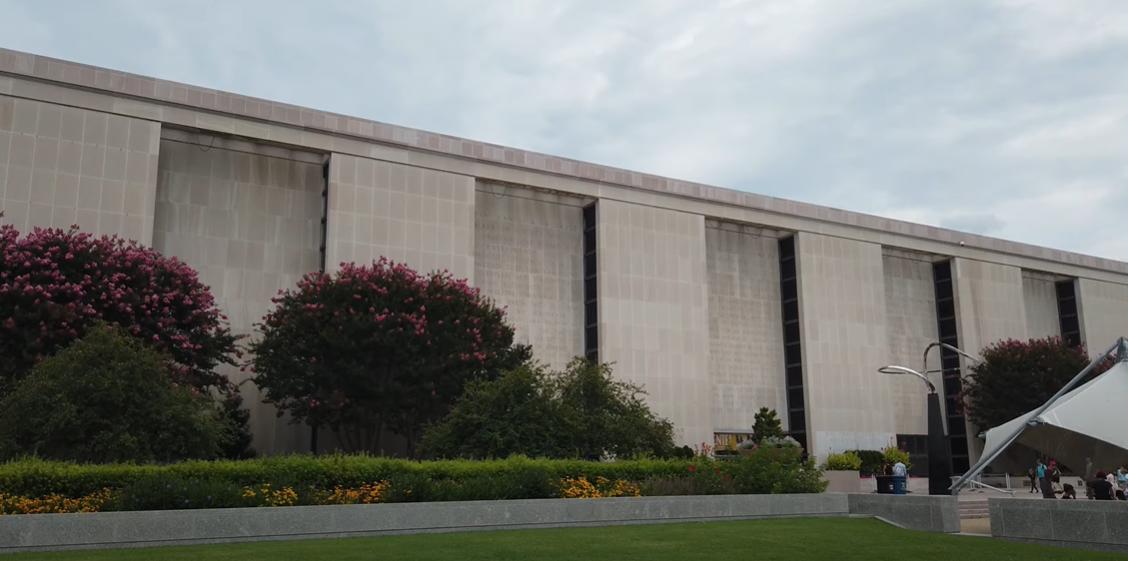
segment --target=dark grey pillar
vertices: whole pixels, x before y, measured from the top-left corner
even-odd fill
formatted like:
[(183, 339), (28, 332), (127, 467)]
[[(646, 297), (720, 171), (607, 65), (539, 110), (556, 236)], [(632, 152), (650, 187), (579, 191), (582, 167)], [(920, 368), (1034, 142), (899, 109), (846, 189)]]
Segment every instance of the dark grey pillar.
[(929, 495), (950, 495), (952, 468), (949, 448), (945, 438), (944, 422), (942, 414), (939, 394), (933, 392), (928, 395), (928, 447), (929, 469)]

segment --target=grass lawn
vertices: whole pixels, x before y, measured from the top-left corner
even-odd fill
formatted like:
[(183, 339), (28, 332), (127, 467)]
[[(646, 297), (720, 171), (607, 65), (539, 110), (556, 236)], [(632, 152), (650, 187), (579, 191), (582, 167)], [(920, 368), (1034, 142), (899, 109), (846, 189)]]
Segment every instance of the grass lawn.
[(51, 560), (116, 560), (209, 561), (214, 560), (263, 561), (312, 560), (316, 559), (349, 560), (572, 560), (595, 561), (608, 560), (687, 561), (724, 559), (870, 561), (877, 559), (910, 560), (979, 561), (1126, 560), (1124, 555), (1018, 544), (974, 537), (941, 535), (901, 530), (872, 519), (799, 519), (481, 532), (365, 538), (316, 540), (77, 552), (38, 553), (11, 556), (14, 561)]

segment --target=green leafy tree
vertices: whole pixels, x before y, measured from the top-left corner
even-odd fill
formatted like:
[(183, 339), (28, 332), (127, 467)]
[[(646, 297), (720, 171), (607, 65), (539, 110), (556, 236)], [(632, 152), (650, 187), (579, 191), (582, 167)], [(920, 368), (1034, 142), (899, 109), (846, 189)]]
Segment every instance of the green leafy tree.
[[(202, 393), (218, 393), (227, 405), (241, 401), (236, 395), (237, 389), (218, 369), (224, 365), (236, 365), (237, 344), (208, 287), (201, 283), (196, 272), (184, 262), (118, 237), (99, 237), (76, 230), (37, 229), (21, 237), (13, 226), (0, 224), (0, 396), (29, 374), (37, 363), (84, 337), (88, 329), (103, 323), (120, 326), (126, 334), (170, 358), (171, 374), (179, 384), (193, 386)], [(250, 413), (244, 409), (225, 407), (226, 413), (239, 426), (227, 448), (235, 458), (253, 455), (251, 436), (245, 422)]]
[(473, 383), (446, 419), (429, 430), (424, 440), (424, 449), (432, 454), (447, 457), (497, 458), (518, 454), (535, 457), (599, 459), (608, 456), (624, 458), (642, 454), (668, 456), (673, 452), (673, 428), (671, 423), (654, 415), (642, 399), (645, 394), (639, 387), (613, 379), (610, 366), (576, 358), (562, 373), (552, 373), (539, 366), (526, 366), (506, 373), (499, 380)]
[(752, 428), (753, 434), (751, 439), (758, 444), (768, 438), (782, 438), (784, 435), (781, 422), (775, 410), (763, 406), (754, 416), (754, 423)]
[(644, 402), (645, 390), (631, 383), (614, 379), (610, 365), (577, 358), (571, 362), (566, 370), (558, 377), (559, 394), (564, 415), (564, 424), (573, 436), (575, 448), (581, 458), (596, 460), (608, 455), (620, 458), (627, 458), (637, 454), (668, 455), (673, 446), (673, 425), (668, 420), (657, 417)]
[(485, 458), (502, 458), (517, 454), (532, 457), (568, 457), (575, 454), (571, 447), (571, 438), (562, 422), (561, 406), (556, 396), (556, 385), (541, 366), (524, 365), (504, 373), (494, 381), (476, 381), (469, 383), (463, 396), (444, 420), (426, 432), (422, 444), (423, 451), (448, 457)]
[(447, 415), (470, 381), (496, 379), (500, 373), (526, 362), (531, 356), (529, 347), (514, 344), (514, 330), (504, 320), (504, 313), (476, 289), (444, 272), (419, 274), (404, 265), (382, 259), (368, 267), (345, 263), (336, 274), (310, 273), (293, 290), (283, 291), (274, 301), (277, 307), (262, 320), (260, 341), (251, 344), (253, 380), (265, 393), (265, 401), (277, 406), (279, 417), (290, 412), (293, 422), (329, 427), (349, 451), (378, 451), (380, 434), (386, 429), (405, 437), (412, 455), (423, 428)]
[(189, 386), (178, 384), (170, 374), (173, 367), (165, 356), (124, 334), (120, 329), (101, 326), (88, 329), (85, 337), (66, 349), (40, 362), (29, 376), (8, 393), (0, 406), (0, 456), (11, 458), (22, 455), (37, 455), (44, 458), (82, 462), (169, 462), (192, 458), (214, 458), (229, 439), (234, 426), (219, 414), (212, 398)]
[[(1009, 339), (997, 342), (983, 349), (981, 355), (984, 361), (973, 366), (962, 382), (961, 404), (966, 417), (980, 429), (986, 430), (1000, 425), (1040, 407), (1091, 362), (1084, 347), (1071, 347), (1066, 340), (1056, 337), (1021, 341)], [(1094, 369), (1089, 380), (1105, 371), (1112, 365), (1110, 360)]]

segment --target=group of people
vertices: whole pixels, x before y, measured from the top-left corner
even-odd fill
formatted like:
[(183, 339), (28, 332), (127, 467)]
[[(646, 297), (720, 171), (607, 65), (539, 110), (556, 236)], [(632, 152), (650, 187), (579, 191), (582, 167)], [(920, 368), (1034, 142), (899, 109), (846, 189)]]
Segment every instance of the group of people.
[[(1126, 496), (1128, 489), (1128, 465), (1109, 472), (1100, 471), (1093, 475), (1091, 459), (1086, 458), (1086, 476), (1082, 482), (1086, 489), (1086, 498), (1094, 500), (1128, 500)], [(1062, 499), (1076, 499), (1076, 488), (1068, 483), (1061, 484), (1062, 473), (1055, 461), (1050, 461), (1048, 465), (1039, 458), (1035, 467), (1030, 469), (1028, 473), (1031, 480), (1031, 493), (1041, 491), (1043, 498), (1056, 499), (1059, 493)]]

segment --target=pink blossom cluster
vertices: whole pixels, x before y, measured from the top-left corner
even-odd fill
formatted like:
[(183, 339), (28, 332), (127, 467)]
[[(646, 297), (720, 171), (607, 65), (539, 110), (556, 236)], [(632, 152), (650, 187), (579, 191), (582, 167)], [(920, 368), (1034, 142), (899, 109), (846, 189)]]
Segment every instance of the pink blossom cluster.
[[(292, 411), (298, 418), (318, 411), (341, 410), (348, 405), (348, 393), (330, 382), (282, 384), (280, 374), (301, 368), (313, 379), (335, 379), (342, 374), (343, 361), (375, 376), (388, 368), (415, 381), (404, 383), (418, 389), (417, 398), (436, 402), (450, 399), (461, 390), (461, 381), (448, 386), (442, 372), (481, 369), (512, 343), (513, 331), (502, 319), (504, 312), (494, 307), (479, 289), (445, 271), (421, 274), (403, 264), (383, 258), (367, 266), (343, 262), (335, 273), (311, 272), (301, 279), (294, 289), (281, 291), (272, 300), (276, 307), (262, 320), (263, 343), (252, 345), (255, 355), (243, 369), (255, 372), (256, 381), (280, 411)], [(322, 387), (318, 393), (302, 390), (312, 384)]]
[[(484, 363), (497, 352), (485, 348), (482, 330), (482, 317), (476, 316), (456, 319), (448, 326), (441, 320), (432, 321), (428, 316), (427, 302), (444, 306), (458, 301), (468, 307), (478, 307), (486, 301), (478, 288), (470, 286), (465, 279), (455, 279), (448, 270), (423, 276), (406, 265), (382, 258), (369, 266), (343, 263), (335, 276), (315, 271), (302, 278), (294, 290), (282, 291), (271, 301), (277, 305), (298, 300), (307, 320), (321, 320), (336, 324), (337, 331), (343, 331), (348, 323), (359, 321), (371, 322), (376, 329), (389, 333), (412, 335), (417, 338), (417, 344), (425, 346), (436, 344), (438, 338), (454, 335), (469, 341), (469, 346), (457, 354), (460, 361)], [(281, 305), (264, 318), (264, 325), (277, 327), (285, 322), (293, 321), (292, 310)], [(351, 297), (340, 306), (326, 305), (323, 293), (344, 286)], [(389, 304), (387, 298), (392, 292), (406, 296), (400, 301)], [(502, 337), (505, 326), (499, 322), (492, 333), (496, 337)], [(310, 362), (317, 362), (317, 356), (310, 356)]]
[(20, 377), (37, 361), (81, 338), (87, 328), (98, 321), (116, 325), (172, 357), (185, 382), (198, 387), (227, 386), (230, 382), (213, 372), (220, 363), (231, 363), (235, 342), (208, 288), (199, 281), (196, 271), (183, 262), (119, 237), (96, 237), (72, 227), (69, 231), (37, 228), (23, 237), (10, 225), (0, 226), (0, 357), (0, 378)]

